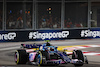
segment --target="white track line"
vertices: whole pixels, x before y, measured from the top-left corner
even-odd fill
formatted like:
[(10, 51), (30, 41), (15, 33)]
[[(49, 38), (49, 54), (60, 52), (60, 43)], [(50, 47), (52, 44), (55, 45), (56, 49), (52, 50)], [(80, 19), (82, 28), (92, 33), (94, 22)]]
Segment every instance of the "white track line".
[(19, 47), (12, 47), (8, 48), (4, 48), (0, 49), (0, 51), (4, 51), (16, 49), (21, 48)]

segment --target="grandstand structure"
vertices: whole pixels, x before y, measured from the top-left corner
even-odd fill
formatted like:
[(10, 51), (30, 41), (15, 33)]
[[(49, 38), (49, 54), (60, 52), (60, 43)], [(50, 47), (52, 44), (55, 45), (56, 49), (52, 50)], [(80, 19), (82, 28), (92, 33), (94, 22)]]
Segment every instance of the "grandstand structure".
[(31, 41), (42, 40), (49, 39), (54, 40), (65, 39), (69, 39), (94, 38), (100, 38), (100, 0), (0, 0), (0, 41), (3, 42), (8, 41), (6, 42), (13, 41)]

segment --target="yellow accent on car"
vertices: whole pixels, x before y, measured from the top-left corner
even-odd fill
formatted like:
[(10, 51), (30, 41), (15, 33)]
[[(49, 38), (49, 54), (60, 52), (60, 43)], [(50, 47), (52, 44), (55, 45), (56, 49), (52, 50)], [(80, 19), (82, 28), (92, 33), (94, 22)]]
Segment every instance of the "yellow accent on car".
[(19, 55), (18, 51), (16, 51), (17, 55), (17, 60), (16, 64), (20, 63), (19, 62)]
[(41, 59), (40, 62), (41, 63), (37, 66), (41, 66), (39, 65), (42, 64), (42, 55), (41, 51), (39, 51)]

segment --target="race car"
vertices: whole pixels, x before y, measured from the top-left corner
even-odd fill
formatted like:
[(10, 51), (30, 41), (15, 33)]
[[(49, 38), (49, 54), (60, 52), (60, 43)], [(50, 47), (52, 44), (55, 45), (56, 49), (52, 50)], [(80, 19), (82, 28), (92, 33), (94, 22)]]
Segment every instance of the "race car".
[(81, 50), (73, 50), (72, 58), (70, 58), (66, 51), (67, 50), (60, 51), (56, 49), (59, 47), (55, 46), (52, 46), (50, 43), (46, 42), (48, 43), (40, 44), (21, 44), (21, 49), (16, 50), (15, 53), (15, 63), (18, 64), (31, 64), (40, 66), (43, 65), (54, 65), (65, 64), (70, 63), (75, 65), (76, 66), (81, 66), (85, 63), (88, 64), (88, 60), (86, 56), (84, 56)]

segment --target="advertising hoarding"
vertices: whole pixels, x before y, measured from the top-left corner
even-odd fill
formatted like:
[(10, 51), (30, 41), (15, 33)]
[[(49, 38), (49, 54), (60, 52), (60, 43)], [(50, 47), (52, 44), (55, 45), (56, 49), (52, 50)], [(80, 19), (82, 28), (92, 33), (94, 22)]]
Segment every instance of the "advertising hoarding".
[(100, 30), (98, 29), (71, 29), (67, 30), (37, 30), (23, 31), (0, 31), (0, 42), (16, 42), (20, 41), (18, 42), (23, 41), (32, 41), (47, 40), (56, 40), (71, 39), (79, 39), (94, 38), (100, 38)]

